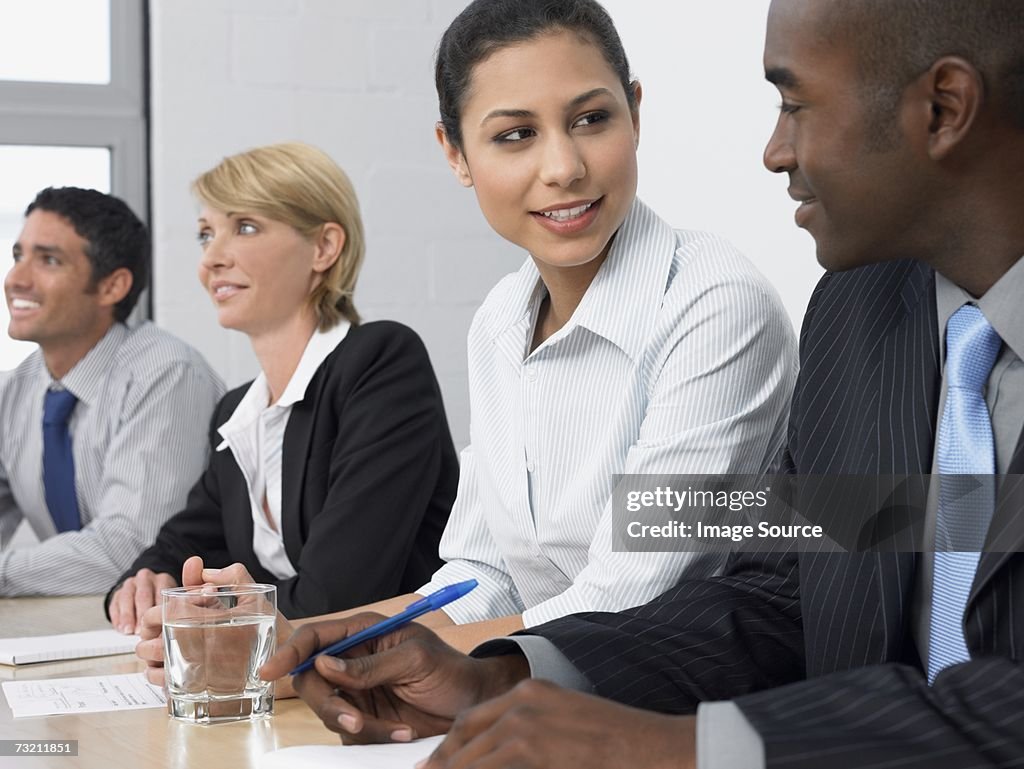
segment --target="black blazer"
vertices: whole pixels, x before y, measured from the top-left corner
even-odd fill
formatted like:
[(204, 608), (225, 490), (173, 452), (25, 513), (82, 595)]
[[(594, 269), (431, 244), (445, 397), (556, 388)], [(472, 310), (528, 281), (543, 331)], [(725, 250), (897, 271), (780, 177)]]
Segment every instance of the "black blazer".
[[(915, 554), (734, 554), (722, 578), (684, 582), (646, 606), (617, 614), (595, 613), (557, 620), (533, 631), (549, 638), (589, 677), (600, 694), (632, 705), (673, 713), (691, 712), (701, 700), (734, 699), (762, 737), (769, 767), (978, 767), (1020, 765), (1024, 760), (1024, 557), (1024, 499), (1018, 477), (1006, 476), (965, 615), (965, 635), (973, 660), (945, 670), (929, 688), (913, 641), (910, 608), (916, 574)], [(900, 261), (825, 276), (815, 290), (801, 332), (801, 370), (794, 397), (789, 436), (788, 469), (803, 474), (929, 473), (941, 379), (933, 272), (918, 263)], [(1024, 447), (1018, 442), (1009, 473), (1024, 473)]]
[(143, 568), (169, 573), (179, 580), (183, 563), (190, 555), (201, 555), (210, 568), (242, 562), (258, 582), (277, 584), (279, 611), (291, 618), (337, 611), (421, 588), (439, 566), (438, 544), (457, 490), (458, 466), (438, 386), (423, 344), (413, 330), (395, 322), (374, 322), (353, 327), (315, 373), (303, 400), (294, 404), (285, 430), (282, 463), (282, 525), (285, 550), (298, 575), (281, 581), (261, 566), (253, 551), (253, 522), (248, 488), (231, 450), (215, 451), (222, 440), (216, 428), (229, 419), (249, 385), (232, 390), (219, 402), (210, 427), (210, 460), (203, 475), (190, 492), (186, 507), (163, 526), (153, 546), (143, 552), (117, 584)]

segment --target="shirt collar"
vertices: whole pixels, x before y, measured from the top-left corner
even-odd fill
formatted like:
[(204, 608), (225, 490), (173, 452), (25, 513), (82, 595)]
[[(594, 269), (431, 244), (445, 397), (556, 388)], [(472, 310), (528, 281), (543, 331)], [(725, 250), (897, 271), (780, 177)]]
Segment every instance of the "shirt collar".
[(349, 321), (342, 319), (337, 325), (328, 330), (315, 332), (309, 340), (297, 367), (276, 405), (280, 407), (287, 407), (304, 399), (309, 384), (318, 369), (329, 355), (346, 336), (351, 326)]
[(346, 336), (351, 326), (349, 321), (342, 319), (336, 326), (325, 331), (317, 331), (310, 337), (298, 364), (281, 396), (273, 406), (269, 406), (270, 393), (266, 378), (262, 370), (252, 383), (228, 420), (217, 429), (224, 441), (217, 447), (218, 452), (226, 447), (229, 437), (247, 429), (260, 414), (269, 408), (287, 408), (304, 399), (308, 387), (314, 375), (329, 355)]
[(965, 303), (976, 304), (1004, 342), (1020, 360), (1024, 360), (1024, 316), (1019, 311), (1020, 296), (1024, 296), (1024, 258), (1020, 258), (982, 297), (976, 299), (963, 289), (939, 273), (936, 273), (936, 299), (940, 338), (943, 342), (941, 348), (944, 352), (945, 330), (950, 316)]
[[(579, 326), (607, 339), (637, 362), (642, 353), (644, 340), (648, 338), (668, 282), (675, 251), (675, 235), (672, 229), (636, 197), (615, 237), (609, 253), (566, 326), (556, 335), (560, 339)], [(534, 315), (536, 306), (546, 291), (534, 262), (528, 259), (513, 279), (504, 301), (490, 316), (489, 331), (492, 340), (512, 328), (530, 327), (523, 320)]]
[(99, 395), (102, 382), (113, 366), (113, 361), (118, 349), (130, 332), (124, 324), (116, 321), (97, 344), (60, 380), (52, 380), (44, 364), (43, 369), (51, 385), (58, 384), (64, 389), (70, 391), (79, 401), (93, 407)]

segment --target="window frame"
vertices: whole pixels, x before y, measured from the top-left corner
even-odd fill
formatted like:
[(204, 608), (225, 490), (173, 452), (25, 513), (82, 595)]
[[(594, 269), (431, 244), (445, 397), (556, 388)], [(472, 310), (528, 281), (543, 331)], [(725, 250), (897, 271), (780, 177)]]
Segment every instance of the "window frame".
[(126, 201), (145, 222), (149, 220), (149, 171), (147, 134), (148, 96), (148, 64), (147, 53), (148, 6), (146, 0), (110, 0), (111, 79), (109, 84), (81, 84), (0, 80), (0, 145), (45, 145), (109, 148), (111, 158), (111, 192)]

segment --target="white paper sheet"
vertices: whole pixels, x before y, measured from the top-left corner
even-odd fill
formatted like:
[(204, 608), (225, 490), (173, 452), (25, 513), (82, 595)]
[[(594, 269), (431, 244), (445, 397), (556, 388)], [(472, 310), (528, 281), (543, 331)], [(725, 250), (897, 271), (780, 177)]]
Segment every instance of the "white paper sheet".
[(352, 746), (331, 746), (315, 745), (291, 747), (265, 753), (260, 760), (258, 769), (410, 769), (421, 760), (427, 758), (443, 739), (443, 735), (405, 743), (393, 743), (380, 745)]
[(54, 679), (30, 681), (7, 681), (2, 683), (3, 691), (15, 718), (23, 717), (131, 710), (165, 706), (166, 702), (162, 689), (149, 684), (142, 673)]
[(124, 635), (112, 629), (70, 633), (57, 635), (0, 639), (0, 663), (11, 665), (71, 659), (76, 659), (133, 652), (140, 640), (138, 635)]

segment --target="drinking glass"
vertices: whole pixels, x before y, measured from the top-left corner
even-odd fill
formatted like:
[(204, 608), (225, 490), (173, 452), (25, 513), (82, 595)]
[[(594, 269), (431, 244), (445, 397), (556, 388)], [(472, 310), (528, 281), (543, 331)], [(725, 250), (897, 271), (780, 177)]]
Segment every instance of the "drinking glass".
[(174, 718), (197, 723), (244, 720), (269, 716), (273, 710), (273, 684), (259, 680), (258, 670), (276, 650), (276, 586), (261, 584), (225, 585), (162, 589), (163, 631), (165, 654), (165, 672), (169, 713)]

